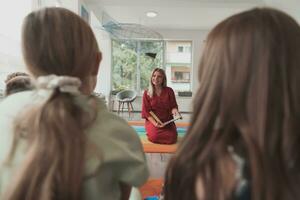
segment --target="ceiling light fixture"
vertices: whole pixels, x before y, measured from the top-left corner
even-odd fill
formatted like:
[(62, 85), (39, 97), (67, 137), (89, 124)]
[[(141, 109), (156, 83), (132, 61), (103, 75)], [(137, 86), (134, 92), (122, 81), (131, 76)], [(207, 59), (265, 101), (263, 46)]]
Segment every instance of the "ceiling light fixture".
[(152, 11), (148, 11), (146, 14), (147, 17), (152, 18), (156, 17), (158, 15), (157, 12)]

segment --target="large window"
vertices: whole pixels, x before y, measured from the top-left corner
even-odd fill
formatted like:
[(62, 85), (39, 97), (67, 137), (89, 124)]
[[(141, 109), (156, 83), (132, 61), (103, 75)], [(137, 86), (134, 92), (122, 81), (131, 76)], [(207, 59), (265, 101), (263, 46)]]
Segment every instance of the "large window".
[(192, 42), (190, 41), (166, 41), (166, 62), (165, 67), (167, 76), (167, 80), (168, 86), (172, 87), (175, 91), (191, 91), (191, 75), (192, 57), (191, 50)]
[(148, 87), (150, 75), (152, 70), (156, 67), (163, 67), (163, 41), (139, 41), (129, 40), (123, 41), (117, 40), (113, 40), (112, 43), (112, 89), (114, 90), (129, 89), (133, 89), (139, 92), (143, 91), (144, 89)]
[(138, 41), (128, 40), (124, 41), (116, 40), (112, 40), (112, 90), (133, 89), (139, 93), (148, 87), (151, 74), (151, 72), (156, 66), (165, 69), (167, 77), (167, 84), (176, 91), (191, 91), (191, 51), (192, 41)]
[(136, 47), (136, 43), (130, 42), (124, 42), (116, 40), (112, 40), (112, 59), (113, 57), (112, 64), (112, 89), (114, 90), (131, 89), (135, 89), (136, 81), (136, 70), (137, 62)]

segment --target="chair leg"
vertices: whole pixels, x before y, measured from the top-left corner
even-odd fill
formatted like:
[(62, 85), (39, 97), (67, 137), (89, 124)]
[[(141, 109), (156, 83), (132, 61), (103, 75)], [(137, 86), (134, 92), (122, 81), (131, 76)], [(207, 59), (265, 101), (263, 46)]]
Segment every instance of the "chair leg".
[(129, 116), (130, 117), (131, 110), (129, 102), (125, 102), (127, 103), (127, 107)]
[(124, 106), (124, 102), (122, 102), (122, 114), (123, 112)]
[(114, 104), (115, 100), (111, 100), (111, 111), (115, 110), (114, 109)]
[(121, 103), (122, 102), (119, 102), (118, 107), (118, 115), (120, 113)]
[(132, 103), (133, 102), (130, 102), (131, 110), (134, 111), (134, 109)]

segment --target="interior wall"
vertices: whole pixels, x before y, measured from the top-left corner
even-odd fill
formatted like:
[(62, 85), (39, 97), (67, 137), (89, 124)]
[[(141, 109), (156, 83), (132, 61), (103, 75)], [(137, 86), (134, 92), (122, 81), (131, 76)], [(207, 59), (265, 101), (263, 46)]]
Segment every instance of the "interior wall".
[[(96, 38), (98, 42), (99, 48), (102, 54), (102, 60), (100, 64), (98, 76), (98, 79), (95, 91), (104, 94), (108, 101), (109, 97), (111, 89), (111, 82), (112, 84), (111, 78), (112, 74), (111, 73), (111, 40), (109, 35), (102, 27), (102, 14), (103, 10), (101, 6), (97, 4), (86, 3), (88, 10), (91, 11), (91, 19), (90, 24), (95, 34)], [(81, 0), (79, 0), (85, 2), (87, 1)]]
[(25, 0), (21, 1), (15, 0), (11, 0), (9, 1), (5, 1), (1, 2), (0, 13), (0, 24), (3, 26), (0, 26), (0, 93), (4, 89), (5, 85), (4, 81), (9, 73), (20, 71), (26, 71), (21, 51), (21, 32), (23, 20), (26, 15), (31, 11), (32, 7), (32, 0)]
[(281, 10), (285, 12), (291, 16), (299, 23), (300, 23), (300, 19), (299, 4), (299, 0), (265, 0), (267, 6), (273, 7)]
[[(21, 51), (21, 32), (23, 20), (26, 15), (30, 12), (32, 7), (31, 0), (26, 0), (20, 1), (12, 0), (10, 1), (6, 1), (1, 3), (0, 12), (0, 24), (2, 25), (0, 28), (0, 42), (1, 40), (0, 51), (1, 55), (10, 56), (18, 58), (22, 58)], [(16, 4), (20, 5), (16, 7)]]
[(91, 25), (97, 39), (99, 48), (102, 54), (102, 60), (100, 64), (98, 76), (98, 79), (95, 91), (104, 94), (108, 99), (111, 88), (111, 40), (109, 34), (102, 29), (101, 26), (100, 22), (92, 13), (91, 18)]
[(79, 0), (60, 0), (60, 1), (62, 5), (62, 7), (64, 7), (68, 9), (73, 11), (74, 12), (78, 14), (79, 12), (78, 6), (80, 2)]

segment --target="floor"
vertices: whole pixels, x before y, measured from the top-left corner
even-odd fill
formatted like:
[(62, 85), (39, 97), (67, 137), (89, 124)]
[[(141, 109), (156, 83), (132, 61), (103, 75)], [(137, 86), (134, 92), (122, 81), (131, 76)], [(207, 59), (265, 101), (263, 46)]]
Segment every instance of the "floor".
[[(173, 154), (165, 153), (146, 153), (146, 157), (148, 164), (148, 165), (150, 172), (150, 179), (163, 179), (167, 165)], [(115, 112), (113, 112), (128, 121), (139, 121), (143, 120), (141, 117), (141, 113), (139, 112), (135, 112), (133, 113), (129, 116), (128, 112), (119, 113)], [(182, 113), (182, 115), (183, 119), (177, 121), (184, 122), (189, 122), (191, 115), (190, 113)]]
[[(169, 160), (172, 158), (173, 154), (167, 153), (145, 153), (148, 166), (150, 173), (149, 179), (145, 185), (141, 188), (140, 188), (144, 199), (146, 196), (159, 195), (161, 191), (161, 188), (165, 174), (166, 169), (168, 165)], [(119, 112), (121, 113), (113, 112), (117, 115), (118, 115), (123, 118), (127, 121), (141, 121), (145, 120), (141, 118), (141, 113), (139, 112), (134, 112), (129, 115), (127, 111), (125, 112)], [(191, 113), (181, 113), (182, 117), (183, 117), (182, 120), (178, 120), (178, 122), (189, 122), (191, 117)]]
[(173, 154), (167, 153), (146, 153), (146, 158), (148, 165), (148, 166), (150, 173), (150, 178), (153, 179), (163, 179), (165, 175), (165, 173), (169, 160), (172, 158)]

